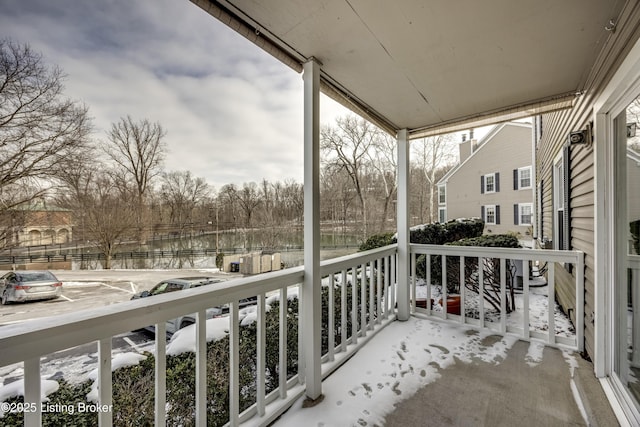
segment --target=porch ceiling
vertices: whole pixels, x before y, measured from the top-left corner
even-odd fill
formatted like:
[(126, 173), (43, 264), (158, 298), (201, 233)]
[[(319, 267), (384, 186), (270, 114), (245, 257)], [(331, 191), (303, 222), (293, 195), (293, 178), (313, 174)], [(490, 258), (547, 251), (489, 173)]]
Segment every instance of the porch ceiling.
[(322, 63), (323, 91), (352, 109), (367, 116), (390, 132), (406, 128), (412, 137), (527, 116), (546, 110), (570, 106), (576, 94), (581, 91), (610, 32), (604, 29), (620, 14), (624, 1), (580, 0), (540, 0), (523, 2), (508, 0), (433, 0), (429, 1), (411, 0), (269, 0), (191, 0), (220, 20), (298, 71), (307, 59), (314, 57)]

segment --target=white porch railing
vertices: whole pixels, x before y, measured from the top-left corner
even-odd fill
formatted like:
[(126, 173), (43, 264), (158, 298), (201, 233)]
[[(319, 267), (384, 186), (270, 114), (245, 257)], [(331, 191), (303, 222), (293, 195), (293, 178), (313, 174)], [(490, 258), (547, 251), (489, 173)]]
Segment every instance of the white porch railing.
[[(37, 411), (25, 413), (24, 426), (38, 426), (42, 424), (41, 397), (41, 358), (54, 352), (93, 342), (98, 342), (98, 392), (100, 405), (113, 405), (111, 365), (113, 336), (150, 325), (156, 326), (155, 375), (155, 425), (165, 425), (167, 420), (166, 351), (165, 321), (196, 312), (195, 422), (199, 426), (207, 425), (206, 309), (229, 303), (230, 403), (230, 426), (236, 426), (246, 421), (247, 425), (268, 424), (304, 393), (304, 347), (298, 346), (299, 359), (297, 373), (289, 378), (279, 375), (279, 386), (268, 394), (265, 390), (266, 326), (266, 296), (279, 295), (279, 372), (287, 373), (287, 330), (287, 296), (294, 288), (300, 293), (304, 270), (300, 267), (231, 281), (222, 284), (147, 298), (0, 328), (0, 367), (24, 361), (25, 403), (36, 403)], [(393, 287), (396, 281), (396, 245), (378, 249), (320, 263), (320, 273), (328, 293), (328, 302), (323, 308), (326, 318), (327, 335), (327, 350), (322, 359), (323, 378), (343, 363), (378, 331), (395, 319), (395, 305)], [(244, 411), (240, 410), (239, 351), (239, 300), (257, 296), (257, 353), (256, 403)], [(113, 416), (111, 410), (97, 414), (100, 426), (112, 426)], [(305, 325), (299, 325), (299, 338), (304, 332)]]
[[(579, 251), (540, 250), (482, 247), (425, 245), (411, 244), (411, 289), (412, 311), (482, 328), (488, 328), (501, 334), (512, 333), (527, 341), (533, 338), (544, 340), (547, 345), (563, 345), (579, 351), (583, 351), (584, 333), (584, 254)], [(563, 336), (556, 331), (555, 309), (556, 305), (556, 268), (564, 268), (568, 265), (572, 265), (572, 275), (575, 285), (575, 335)], [(546, 264), (547, 268), (546, 275), (546, 330), (532, 327), (531, 308), (532, 286), (529, 272), (536, 265), (542, 266)], [(508, 311), (507, 303), (510, 291), (507, 271), (518, 262), (522, 262), (522, 289), (518, 285), (517, 293), (523, 307), (517, 310), (518, 322), (513, 322)], [(453, 280), (460, 285), (460, 314), (452, 314), (447, 308), (447, 281)], [(424, 284), (434, 284), (433, 276), (442, 276), (438, 286), (424, 286), (425, 290), (423, 297), (424, 307), (418, 307), (417, 300), (418, 266), (423, 262)], [(465, 286), (472, 281), (475, 283), (481, 293), (495, 291), (495, 296), (500, 305), (497, 309), (493, 307), (487, 307), (483, 298), (479, 298), (476, 292), (465, 291)], [(487, 283), (487, 261), (494, 267), (493, 272), (499, 276), (496, 283)], [(441, 290), (442, 307), (434, 310), (431, 303), (436, 289)], [(453, 263), (458, 264), (449, 267), (459, 273), (459, 277), (452, 278), (450, 274), (438, 274), (442, 271), (448, 271), (447, 265)], [(499, 317), (499, 321), (494, 321), (488, 315), (489, 310)], [(483, 264), (485, 268), (476, 268)], [(423, 260), (419, 255), (425, 255)]]

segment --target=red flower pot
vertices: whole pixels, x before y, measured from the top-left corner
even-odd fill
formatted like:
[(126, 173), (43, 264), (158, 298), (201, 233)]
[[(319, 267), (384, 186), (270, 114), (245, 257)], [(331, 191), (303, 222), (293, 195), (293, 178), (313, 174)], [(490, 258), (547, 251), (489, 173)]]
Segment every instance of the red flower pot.
[[(458, 295), (447, 295), (446, 306), (447, 304), (447, 313), (452, 314), (461, 315), (461, 297)], [(440, 305), (444, 306), (442, 299), (439, 300)]]

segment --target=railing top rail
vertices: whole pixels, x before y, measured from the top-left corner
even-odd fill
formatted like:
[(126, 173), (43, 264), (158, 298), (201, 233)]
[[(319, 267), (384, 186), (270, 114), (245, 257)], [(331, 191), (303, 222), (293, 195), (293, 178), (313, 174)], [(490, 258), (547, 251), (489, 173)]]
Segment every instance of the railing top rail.
[(8, 326), (0, 327), (0, 366), (6, 365), (105, 338), (111, 337), (124, 332), (159, 323), (186, 314), (193, 313), (233, 301), (297, 284), (303, 282), (303, 267), (296, 267), (290, 269), (232, 280), (211, 286), (188, 289), (180, 292), (154, 296), (52, 317), (31, 320)]
[(320, 265), (320, 271), (322, 276), (333, 273), (340, 270), (347, 269), (364, 262), (381, 258), (387, 256), (396, 254), (397, 248), (397, 244), (394, 244), (378, 248), (328, 260), (322, 261)]
[(564, 263), (577, 263), (585, 255), (580, 251), (553, 250), (539, 249), (514, 248), (475, 247), (471, 246), (437, 245), (410, 244), (411, 252), (418, 254), (424, 254), (479, 257), (490, 258), (500, 258), (530, 260), (532, 261), (539, 260)]

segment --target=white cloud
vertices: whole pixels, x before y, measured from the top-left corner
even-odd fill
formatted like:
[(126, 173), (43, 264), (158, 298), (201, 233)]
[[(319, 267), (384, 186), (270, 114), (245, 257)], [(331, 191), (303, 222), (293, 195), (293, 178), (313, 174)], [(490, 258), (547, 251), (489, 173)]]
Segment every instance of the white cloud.
[[(135, 2), (116, 0), (103, 2), (23, 0), (0, 4), (0, 26), (3, 35), (21, 43), (29, 43), (34, 49), (43, 53), (46, 62), (59, 65), (67, 75), (65, 95), (82, 101), (88, 106), (96, 128), (95, 139), (105, 140), (107, 131), (112, 123), (127, 115), (159, 122), (167, 132), (167, 149), (166, 170), (189, 170), (196, 176), (203, 177), (217, 188), (228, 183), (259, 182), (263, 177), (272, 181), (292, 178), (302, 182), (303, 166), (303, 100), (301, 76), (267, 54), (188, 1), (159, 0), (152, 2)], [(322, 102), (322, 119), (326, 122), (347, 111), (325, 97)]]

